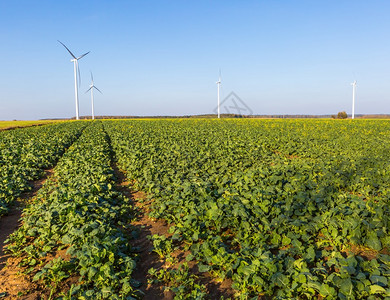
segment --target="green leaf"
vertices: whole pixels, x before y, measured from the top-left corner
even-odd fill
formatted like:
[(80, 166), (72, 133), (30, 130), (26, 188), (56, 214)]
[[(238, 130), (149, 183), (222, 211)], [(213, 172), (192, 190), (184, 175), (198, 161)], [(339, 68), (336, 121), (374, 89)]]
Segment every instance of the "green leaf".
[(174, 233), (172, 237), (170, 238), (173, 240), (179, 240), (181, 237), (180, 233)]
[(370, 293), (373, 294), (379, 294), (384, 293), (387, 291), (384, 288), (378, 285), (371, 285), (370, 288)]
[(334, 288), (329, 286), (328, 284), (324, 284), (324, 282), (321, 286), (319, 291), (320, 295), (325, 297), (328, 296), (335, 296), (336, 294), (336, 292)]
[(291, 243), (291, 239), (286, 236), (285, 235), (282, 239), (282, 244), (285, 246), (290, 244)]
[(36, 273), (33, 278), (33, 281), (37, 281), (41, 279), (43, 277), (44, 273), (45, 272), (40, 271)]
[(198, 267), (199, 272), (208, 272), (211, 268), (209, 265), (199, 264)]
[(61, 240), (63, 244), (67, 244), (68, 245), (72, 243), (72, 238), (67, 234), (63, 236), (62, 240)]
[(189, 253), (186, 257), (186, 261), (192, 261), (194, 259), (194, 255), (190, 254)]
[(97, 272), (98, 270), (94, 267), (90, 267), (88, 271), (88, 280), (90, 280), (91, 281)]
[(297, 278), (297, 281), (300, 283), (306, 283), (306, 276), (303, 274), (299, 274)]
[(382, 249), (382, 245), (380, 241), (377, 236), (376, 232), (374, 230), (367, 235), (366, 245), (371, 248), (378, 251)]
[(306, 259), (310, 262), (314, 261), (314, 260), (316, 256), (316, 254), (314, 249), (311, 245), (311, 247), (309, 247), (305, 256), (305, 260)]
[(350, 278), (346, 278), (341, 280), (341, 285), (340, 290), (345, 296), (350, 297), (353, 295), (354, 288), (352, 282)]
[(370, 280), (372, 284), (377, 285), (379, 285), (385, 287), (388, 285), (388, 279), (385, 277), (384, 276), (372, 275), (371, 277), (370, 275)]

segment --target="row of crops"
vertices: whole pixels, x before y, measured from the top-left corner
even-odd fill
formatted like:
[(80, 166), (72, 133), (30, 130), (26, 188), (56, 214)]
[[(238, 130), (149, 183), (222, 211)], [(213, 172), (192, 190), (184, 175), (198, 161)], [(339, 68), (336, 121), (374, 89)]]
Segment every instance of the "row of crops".
[(244, 298), (262, 295), (283, 299), (323, 297), (343, 299), (360, 299), (390, 296), (389, 216), (390, 168), (390, 123), (383, 121), (342, 122), (318, 121), (252, 121), (246, 120), (217, 122), (213, 121), (157, 121), (106, 122), (105, 127), (110, 136), (120, 167), (125, 170), (129, 178), (136, 181), (135, 188), (148, 192), (153, 198), (151, 217), (166, 219), (170, 224), (171, 239), (160, 238), (160, 252), (169, 257), (174, 245), (181, 244), (184, 251), (191, 251), (186, 260), (196, 260), (200, 272), (207, 272), (220, 279), (229, 278), (233, 280), (233, 287)]
[(80, 123), (61, 123), (55, 125), (21, 129), (17, 130), (5, 131), (0, 133), (0, 216), (8, 212), (10, 204), (22, 193), (31, 189), (29, 182), (38, 178), (43, 175), (43, 170), (52, 166), (80, 134), (86, 124)]
[(43, 295), (50, 300), (54, 296), (64, 299), (131, 299), (140, 293), (133, 287), (138, 284), (132, 280), (132, 272), (135, 267), (134, 256), (125, 233), (132, 216), (132, 209), (127, 199), (113, 189), (115, 183), (111, 166), (110, 145), (101, 123), (95, 123), (86, 128), (80, 137), (61, 158), (55, 168), (54, 176), (49, 179), (29, 207), (24, 210), (22, 226), (10, 237), (11, 244), (8, 248), (14, 255), (23, 257), (21, 265), (28, 267), (26, 273), (33, 275), (33, 280), (40, 283)]
[(143, 299), (133, 274), (143, 262), (137, 259), (137, 250), (131, 246), (136, 237), (132, 223), (137, 217), (133, 204), (115, 188), (114, 163), (124, 170), (134, 191), (144, 191), (150, 200), (150, 218), (167, 220), (170, 234), (151, 236), (155, 252), (168, 261), (174, 261), (174, 252), (182, 251), (188, 264), (196, 264), (196, 275), (185, 262), (181, 267), (149, 270), (154, 282), (168, 286), (175, 285), (176, 299), (210, 299), (200, 280), (201, 274), (210, 280), (230, 280), (238, 299), (256, 299), (260, 296), (277, 299), (381, 299), (390, 296), (389, 216), (390, 174), (390, 125), (387, 121), (263, 120), (127, 120), (123, 121), (71, 122), (0, 133), (1, 193), (0, 203), (5, 213), (11, 202), (29, 188), (28, 182), (41, 176), (44, 169), (58, 162), (51, 177), (23, 213), (22, 226), (11, 236), (8, 250), (22, 258), (21, 266), (39, 286), (46, 298), (77, 299)]

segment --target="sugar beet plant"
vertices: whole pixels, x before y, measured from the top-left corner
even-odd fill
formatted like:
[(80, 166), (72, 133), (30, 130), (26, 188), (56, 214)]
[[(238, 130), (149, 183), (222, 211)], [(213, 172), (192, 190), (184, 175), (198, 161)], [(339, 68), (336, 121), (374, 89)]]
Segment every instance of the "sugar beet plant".
[[(86, 128), (80, 138), (68, 149), (55, 168), (55, 174), (39, 192), (34, 202), (24, 210), (22, 226), (11, 237), (9, 251), (24, 258), (22, 264), (26, 265), (34, 280), (41, 284), (48, 293), (50, 298), (57, 297), (64, 299), (133, 299), (137, 294), (136, 283), (132, 278), (132, 272), (136, 264), (131, 254), (131, 250), (123, 230), (130, 221), (132, 214), (131, 206), (125, 198), (113, 188), (114, 184), (113, 171), (110, 165), (111, 161), (109, 142), (100, 122), (96, 122)], [(58, 292), (60, 287), (62, 293)]]
[(197, 260), (199, 272), (207, 272), (220, 279), (231, 278), (238, 295), (243, 299), (260, 295), (281, 299), (322, 297), (328, 299), (373, 299), (390, 297), (389, 216), (390, 174), (390, 123), (386, 121), (366, 121), (262, 120), (189, 120), (157, 120), (142, 121), (105, 122), (105, 128), (109, 134), (120, 166), (135, 183), (134, 187), (146, 191), (153, 197), (151, 217), (166, 219), (171, 224), (172, 242), (183, 244), (191, 253), (186, 260)]
[(30, 189), (29, 181), (37, 179), (42, 175), (44, 169), (51, 167), (59, 158), (65, 150), (81, 133), (86, 124), (81, 122), (73, 122), (71, 123), (63, 123), (38, 127), (28, 128), (6, 131), (0, 133), (0, 216), (8, 211), (9, 206), (21, 193)]

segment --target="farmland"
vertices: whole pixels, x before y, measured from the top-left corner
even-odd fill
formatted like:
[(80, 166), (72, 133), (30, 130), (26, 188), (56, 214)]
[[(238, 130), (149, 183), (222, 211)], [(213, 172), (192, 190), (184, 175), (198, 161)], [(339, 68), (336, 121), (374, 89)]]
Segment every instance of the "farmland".
[(0, 148), (0, 164), (1, 168), (0, 197), (0, 216), (7, 212), (9, 204), (24, 191), (29, 189), (28, 181), (36, 179), (41, 175), (43, 170), (49, 168), (62, 154), (69, 145), (76, 139), (84, 125), (80, 126), (76, 126), (71, 123), (64, 123), (40, 128), (38, 127), (5, 132), (1, 133)]
[(0, 121), (0, 131), (6, 129), (18, 128), (23, 127), (39, 125), (47, 124), (56, 122), (60, 122), (59, 121), (49, 120), (42, 120), (38, 121)]
[[(8, 264), (0, 273), (3, 278), (12, 271), (20, 270), (30, 285), (16, 293), (0, 278), (0, 295), (15, 297), (19, 295), (38, 295), (45, 299), (153, 299), (152, 291), (167, 299), (213, 299), (217, 298), (248, 299), (383, 299), (390, 296), (389, 216), (390, 174), (390, 122), (383, 120), (231, 120), (161, 120), (157, 119), (60, 123), (0, 133), (0, 161), (1, 167), (0, 196), (1, 222), (17, 200), (25, 204), (21, 225), (7, 240)], [(32, 198), (21, 200), (33, 181), (43, 176), (44, 170), (54, 167), (53, 173)], [(145, 232), (145, 224), (151, 227), (148, 240), (151, 249), (141, 249), (139, 241)], [(148, 256), (155, 259), (156, 264), (144, 259)], [(160, 223), (159, 231), (152, 229)]]

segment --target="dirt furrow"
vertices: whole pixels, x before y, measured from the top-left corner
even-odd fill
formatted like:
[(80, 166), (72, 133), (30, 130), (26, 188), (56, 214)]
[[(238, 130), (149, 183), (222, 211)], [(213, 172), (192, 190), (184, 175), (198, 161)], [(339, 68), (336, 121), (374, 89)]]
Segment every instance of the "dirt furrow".
[(164, 261), (161, 260), (156, 253), (152, 252), (153, 244), (147, 237), (154, 234), (167, 234), (168, 230), (168, 226), (163, 220), (152, 221), (146, 214), (145, 209), (137, 199), (145, 199), (146, 195), (141, 192), (133, 192), (130, 188), (130, 182), (128, 182), (124, 173), (118, 169), (117, 165), (113, 162), (112, 166), (116, 179), (117, 184), (116, 189), (126, 197), (131, 199), (137, 209), (138, 217), (136, 221), (132, 222), (132, 227), (134, 236), (131, 241), (131, 246), (138, 255), (137, 268), (131, 276), (141, 284), (140, 288), (145, 294), (143, 299), (148, 300), (162, 299), (164, 300), (173, 299), (173, 296), (171, 292), (164, 292), (162, 286), (150, 285), (147, 283), (149, 278), (148, 271), (151, 267), (158, 269), (164, 265)]

